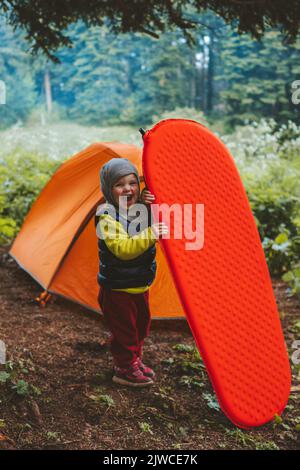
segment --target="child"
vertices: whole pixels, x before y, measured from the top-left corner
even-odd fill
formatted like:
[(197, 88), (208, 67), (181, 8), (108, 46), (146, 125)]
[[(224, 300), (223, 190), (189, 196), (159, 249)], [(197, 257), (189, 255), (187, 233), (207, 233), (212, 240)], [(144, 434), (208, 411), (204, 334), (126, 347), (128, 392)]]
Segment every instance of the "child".
[(146, 189), (140, 196), (140, 182), (138, 172), (134, 165), (128, 160), (124, 158), (113, 158), (104, 165), (100, 173), (101, 187), (106, 203), (98, 207), (96, 217), (96, 222), (99, 240), (99, 267), (98, 282), (100, 286), (98, 301), (111, 332), (111, 351), (114, 362), (114, 371), (113, 382), (135, 387), (142, 387), (151, 385), (155, 376), (154, 371), (142, 362), (142, 348), (144, 340), (149, 333), (151, 320), (149, 306), (149, 289), (155, 277), (156, 269), (155, 257), (156, 253), (155, 242), (164, 234), (168, 233), (167, 226), (163, 223), (151, 224), (151, 211), (146, 211), (148, 217), (140, 225), (139, 233), (131, 236), (129, 229), (137, 218), (131, 215), (134, 204), (143, 202), (148, 205), (154, 201), (154, 196)]

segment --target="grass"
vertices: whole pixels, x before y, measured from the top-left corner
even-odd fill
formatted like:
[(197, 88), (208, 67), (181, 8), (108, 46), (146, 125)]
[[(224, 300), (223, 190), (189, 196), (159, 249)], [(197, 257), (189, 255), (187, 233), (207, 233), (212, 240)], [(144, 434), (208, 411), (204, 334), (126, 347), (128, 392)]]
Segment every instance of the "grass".
[(0, 162), (5, 156), (19, 151), (35, 153), (43, 156), (47, 156), (51, 159), (62, 161), (66, 159), (95, 142), (100, 142), (117, 141), (142, 146), (142, 141), (141, 136), (137, 128), (127, 126), (93, 127), (86, 127), (78, 124), (67, 122), (63, 122), (49, 125), (35, 125), (28, 127), (20, 127), (16, 126), (0, 132), (1, 145)]
[(115, 406), (115, 404), (114, 400), (111, 396), (107, 394), (103, 394), (103, 390), (101, 388), (97, 387), (95, 390), (95, 392), (93, 394), (89, 395), (89, 397), (92, 401), (96, 403), (105, 405), (108, 408)]
[(154, 434), (151, 428), (151, 425), (149, 423), (145, 422), (141, 422), (140, 421), (139, 426), (142, 432), (151, 434), (152, 435)]

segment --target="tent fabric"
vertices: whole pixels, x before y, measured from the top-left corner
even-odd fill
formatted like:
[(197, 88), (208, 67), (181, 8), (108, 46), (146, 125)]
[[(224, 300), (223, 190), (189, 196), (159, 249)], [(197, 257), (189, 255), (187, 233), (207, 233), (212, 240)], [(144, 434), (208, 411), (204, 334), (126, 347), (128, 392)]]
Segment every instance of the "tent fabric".
[[(128, 158), (138, 169), (142, 182), (142, 150), (137, 146), (115, 142), (92, 144), (62, 164), (46, 185), (33, 205), (24, 222), (22, 227), (11, 248), (10, 253), (20, 266), (34, 278), (45, 290), (63, 296), (92, 310), (101, 312), (97, 300), (99, 288), (97, 283), (98, 263), (98, 243), (94, 223), (94, 216), (98, 205), (103, 198), (99, 182), (99, 171), (106, 162), (114, 157)], [(153, 318), (179, 318), (185, 316), (167, 262), (160, 245), (157, 243), (157, 276), (150, 290), (150, 306)]]

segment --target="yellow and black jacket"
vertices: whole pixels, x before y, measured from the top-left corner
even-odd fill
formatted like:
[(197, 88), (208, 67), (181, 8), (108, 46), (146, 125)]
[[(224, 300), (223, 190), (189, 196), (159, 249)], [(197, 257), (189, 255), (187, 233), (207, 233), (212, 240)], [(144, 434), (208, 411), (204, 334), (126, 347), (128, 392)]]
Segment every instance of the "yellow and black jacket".
[(129, 223), (117, 212), (113, 215), (106, 209), (106, 205), (102, 205), (95, 218), (95, 224), (101, 232), (101, 238), (98, 238), (99, 262), (98, 282), (100, 286), (104, 286), (113, 289), (133, 293), (142, 293), (148, 290), (154, 280), (156, 272), (156, 249), (155, 245), (156, 239), (151, 228), (151, 214), (150, 209), (148, 220), (143, 225), (136, 235), (132, 236), (128, 233)]

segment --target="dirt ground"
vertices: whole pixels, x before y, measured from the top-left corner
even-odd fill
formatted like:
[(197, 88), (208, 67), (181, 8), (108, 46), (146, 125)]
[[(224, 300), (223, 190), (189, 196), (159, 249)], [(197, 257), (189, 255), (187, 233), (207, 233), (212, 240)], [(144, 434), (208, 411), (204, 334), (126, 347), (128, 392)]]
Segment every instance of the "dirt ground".
[[(236, 428), (221, 412), (202, 363), (197, 356), (194, 341), (186, 321), (153, 321), (150, 335), (145, 342), (144, 361), (155, 368), (157, 375), (156, 383), (149, 389), (130, 389), (111, 383), (112, 364), (107, 344), (108, 333), (99, 317), (79, 306), (58, 297), (52, 297), (46, 308), (41, 308), (35, 299), (42, 291), (41, 287), (12, 260), (7, 253), (7, 249), (0, 248), (0, 339), (6, 343), (8, 363), (0, 366), (0, 449), (102, 449), (106, 450), (131, 449), (300, 449), (300, 366), (292, 366), (293, 376), (293, 385), (289, 403), (282, 417), (256, 430), (246, 431)], [(287, 285), (280, 281), (274, 281), (274, 289), (291, 358), (293, 341), (300, 338), (300, 308), (296, 298), (290, 296)]]

